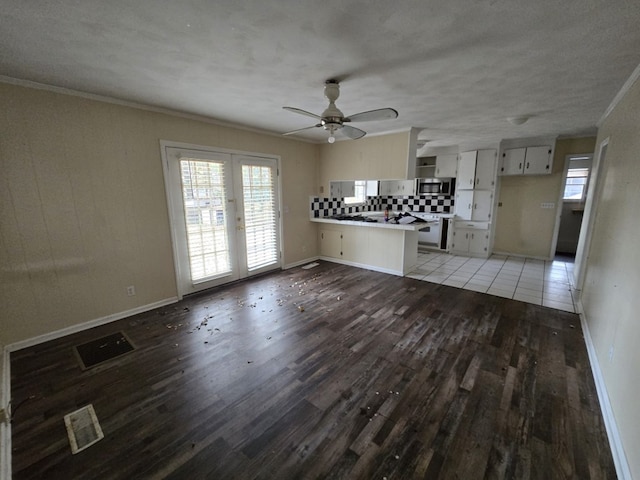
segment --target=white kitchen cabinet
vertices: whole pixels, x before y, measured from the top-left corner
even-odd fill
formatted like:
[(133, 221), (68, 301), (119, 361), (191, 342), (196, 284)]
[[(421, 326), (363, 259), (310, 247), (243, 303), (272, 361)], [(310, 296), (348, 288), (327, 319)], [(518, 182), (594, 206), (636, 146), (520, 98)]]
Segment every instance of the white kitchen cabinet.
[(493, 191), (489, 190), (457, 190), (455, 197), (455, 214), (463, 220), (482, 221), (480, 222), (490, 221), (492, 215), (493, 199)]
[(476, 221), (490, 221), (492, 216), (493, 196), (493, 192), (489, 190), (475, 190), (473, 193), (473, 203), (471, 220)]
[(474, 256), (485, 256), (488, 254), (489, 242), (489, 230), (470, 230), (469, 248), (468, 253)]
[(435, 178), (454, 178), (457, 176), (458, 156), (457, 154), (445, 154), (436, 156), (435, 171)]
[(500, 171), (500, 176), (517, 175), (539, 175), (550, 174), (552, 170), (552, 148), (549, 146), (538, 146), (536, 147), (517, 148), (511, 149), (505, 149), (502, 155)]
[(342, 258), (342, 232), (335, 230), (323, 230), (320, 230), (319, 245), (320, 243), (320, 252), (321, 256), (336, 258)]
[(406, 196), (415, 195), (415, 180), (381, 180), (380, 183), (380, 195), (391, 196)]
[(459, 190), (470, 190), (474, 189), (487, 190), (493, 189), (495, 182), (495, 174), (496, 150), (478, 150), (474, 151), (464, 152), (459, 155), (456, 188)]
[(355, 181), (330, 181), (330, 198), (338, 198), (351, 197), (355, 196)]
[(489, 253), (489, 234), (490, 236), (489, 224), (485, 222), (455, 222), (452, 234), (451, 247), (451, 251), (457, 253), (466, 255), (487, 257)]
[(524, 163), (526, 151), (526, 148), (515, 148), (513, 149), (505, 149), (502, 155), (502, 164), (500, 170), (500, 175), (506, 176), (507, 175), (518, 175), (523, 173)]
[(477, 151), (471, 151), (469, 152), (464, 152), (459, 155), (457, 174), (456, 188), (459, 190), (467, 189), (472, 190), (475, 184), (475, 175)]
[(477, 153), (475, 179), (475, 184), (474, 189), (479, 190), (488, 190), (493, 189), (495, 183), (497, 151), (495, 150), (479, 150)]
[(528, 147), (526, 150), (524, 170), (524, 174), (534, 175), (547, 174), (551, 174), (552, 159), (551, 155), (553, 150), (550, 146), (540, 146), (538, 147)]
[(457, 190), (455, 196), (455, 202), (454, 207), (456, 216), (460, 217), (461, 219), (468, 220), (472, 220), (473, 208), (473, 198), (474, 190)]

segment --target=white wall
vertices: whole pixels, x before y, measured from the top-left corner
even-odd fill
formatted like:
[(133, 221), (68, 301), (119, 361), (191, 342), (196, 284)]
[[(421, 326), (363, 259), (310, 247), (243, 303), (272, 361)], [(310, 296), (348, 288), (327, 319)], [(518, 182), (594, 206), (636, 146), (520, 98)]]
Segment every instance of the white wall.
[[(317, 255), (316, 227), (308, 221), (308, 197), (317, 193), (319, 147), (312, 144), (94, 100), (0, 83), (0, 130), (2, 137), (0, 144), (0, 253), (1, 291), (0, 344), (9, 344), (100, 318), (170, 299), (177, 295), (159, 142), (162, 139), (280, 156), (283, 206), (283, 253), (285, 266)], [(126, 285), (136, 285), (136, 296), (126, 296)]]
[[(560, 192), (563, 187), (562, 180), (566, 154), (593, 153), (595, 137), (567, 139), (556, 140), (552, 173), (548, 175), (538, 175), (534, 176), (524, 175), (499, 177), (499, 206), (496, 210), (496, 229), (494, 245), (494, 251), (534, 257), (550, 258), (557, 212)], [(556, 209), (541, 209), (541, 203), (556, 203)]]
[(640, 80), (636, 82), (604, 121), (598, 133), (597, 145), (609, 137), (609, 143), (600, 178), (601, 191), (597, 201), (597, 213), (592, 234), (582, 298), (585, 316), (629, 465), (633, 478), (640, 478), (640, 410), (637, 403), (640, 398), (640, 250), (640, 221), (638, 221), (640, 209)]

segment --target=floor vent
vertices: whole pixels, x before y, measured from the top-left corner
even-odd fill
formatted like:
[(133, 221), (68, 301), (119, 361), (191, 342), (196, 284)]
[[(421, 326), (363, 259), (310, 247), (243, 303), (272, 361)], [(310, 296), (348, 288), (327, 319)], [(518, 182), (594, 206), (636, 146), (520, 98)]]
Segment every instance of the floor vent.
[(301, 267), (303, 269), (309, 269), (313, 268), (320, 265), (318, 264), (320, 263), (314, 262), (312, 263), (311, 263)]
[(118, 332), (86, 343), (81, 345), (74, 346), (73, 348), (83, 370), (90, 368), (134, 350), (135, 348), (123, 332)]
[(72, 452), (72, 454), (77, 454), (105, 437), (103, 433), (97, 418), (92, 403), (82, 408), (64, 416), (64, 420)]

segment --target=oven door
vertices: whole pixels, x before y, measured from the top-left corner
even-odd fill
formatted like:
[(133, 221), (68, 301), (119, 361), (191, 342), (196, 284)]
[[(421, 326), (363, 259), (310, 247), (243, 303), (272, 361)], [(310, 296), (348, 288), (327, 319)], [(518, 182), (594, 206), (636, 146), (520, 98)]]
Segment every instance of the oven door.
[(439, 248), (440, 242), (440, 220), (426, 222), (426, 226), (418, 231), (418, 241), (419, 245)]

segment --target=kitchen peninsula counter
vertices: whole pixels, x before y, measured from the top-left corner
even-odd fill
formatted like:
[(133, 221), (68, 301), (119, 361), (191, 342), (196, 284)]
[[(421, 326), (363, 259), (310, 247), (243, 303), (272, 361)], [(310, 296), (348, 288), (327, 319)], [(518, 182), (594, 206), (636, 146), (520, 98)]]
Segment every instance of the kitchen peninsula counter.
[(402, 276), (415, 269), (417, 262), (418, 230), (425, 227), (426, 223), (398, 224), (381, 221), (340, 220), (326, 217), (314, 217), (309, 220), (318, 224), (318, 236), (320, 255), (321, 259), (396, 275)]

